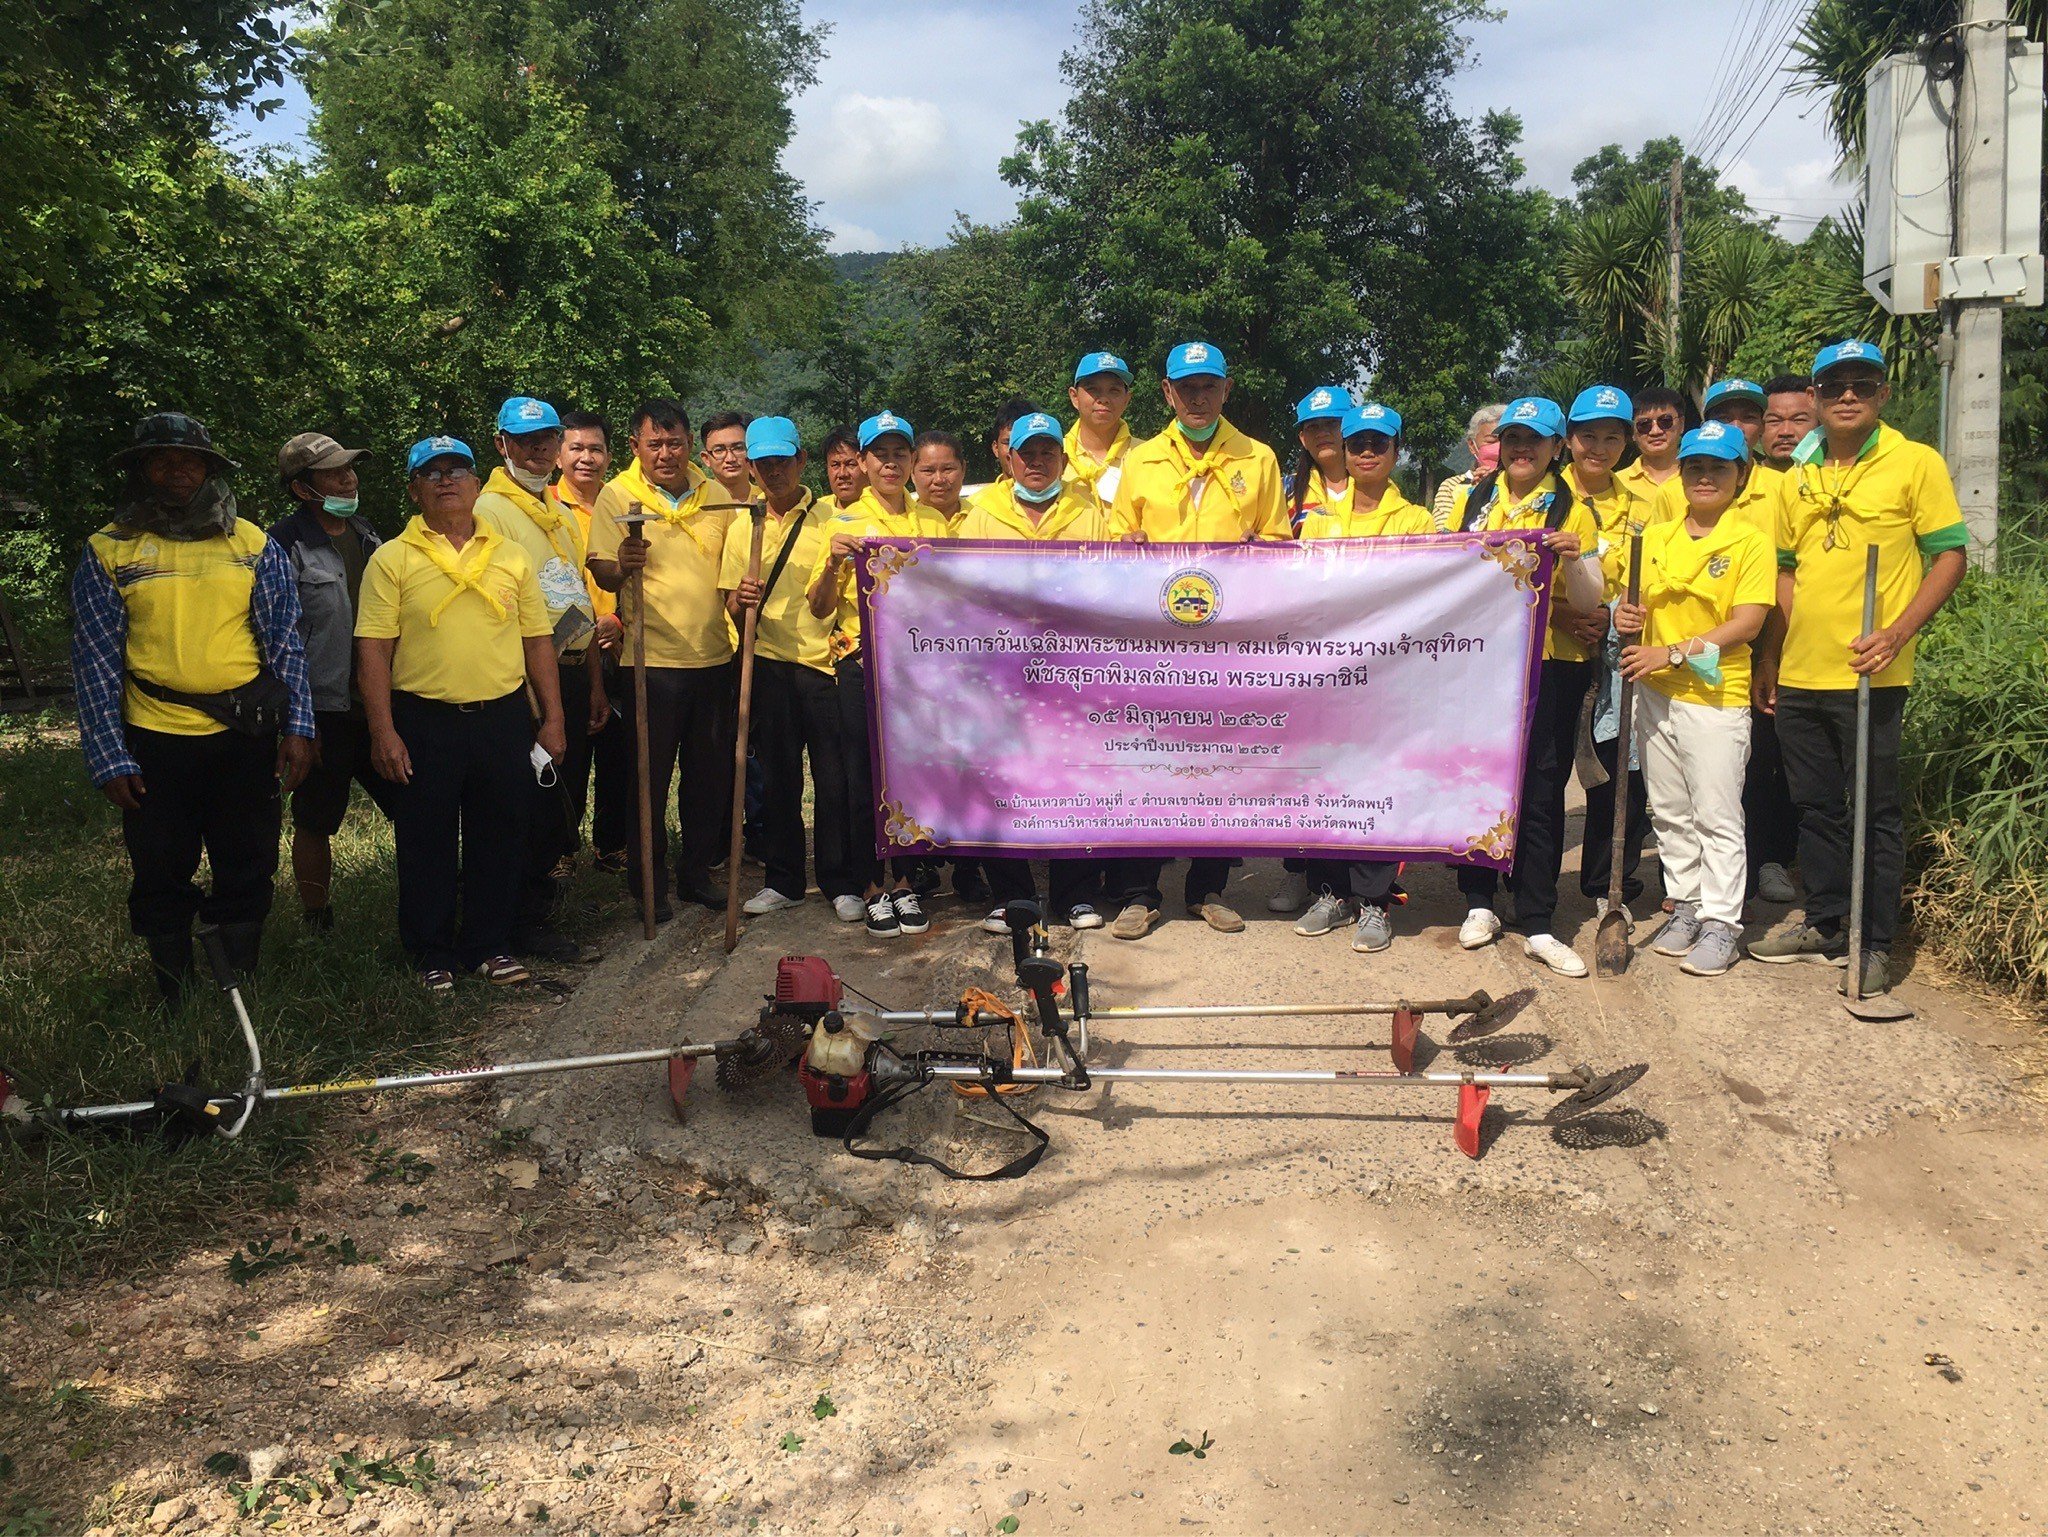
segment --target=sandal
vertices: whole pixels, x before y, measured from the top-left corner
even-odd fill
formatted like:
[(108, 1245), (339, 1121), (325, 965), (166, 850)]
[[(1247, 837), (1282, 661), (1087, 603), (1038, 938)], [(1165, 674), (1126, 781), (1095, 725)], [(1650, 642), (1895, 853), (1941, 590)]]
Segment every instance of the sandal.
[(516, 985), (531, 982), (531, 973), (519, 960), (509, 955), (499, 955), (487, 959), (476, 967), (476, 974), (492, 985)]
[(431, 993), (442, 993), (451, 992), (456, 984), (453, 972), (443, 968), (423, 968), (419, 973), (419, 980), (423, 989)]

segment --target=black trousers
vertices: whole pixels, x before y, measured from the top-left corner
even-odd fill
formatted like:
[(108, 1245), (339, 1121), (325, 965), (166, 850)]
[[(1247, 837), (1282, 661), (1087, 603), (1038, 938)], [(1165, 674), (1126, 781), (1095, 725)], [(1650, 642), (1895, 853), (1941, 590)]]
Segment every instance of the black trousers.
[(846, 787), (846, 829), (849, 876), (863, 893), (869, 885), (880, 884), (888, 872), (907, 882), (914, 859), (884, 861), (874, 852), (876, 807), (867, 716), (867, 701), (864, 664), (860, 657), (848, 657), (837, 664), (836, 702)]
[[(144, 938), (188, 933), (196, 916), (211, 924), (261, 924), (270, 909), (282, 816), (280, 789), (276, 776), (277, 739), (225, 730), (201, 737), (126, 727), (128, 751), (140, 767), (145, 791), (138, 811), (123, 811), (123, 835), (133, 872), (128, 901), (131, 931)], [(194, 880), (203, 850), (210, 865), (212, 890), (203, 893)]]
[(1748, 857), (1750, 894), (1755, 894), (1758, 872), (1765, 862), (1791, 867), (1797, 857), (1799, 820), (1788, 785), (1774, 715), (1753, 708), (1751, 715), (1751, 750), (1744, 783), (1743, 800)]
[[(1164, 907), (1161, 889), (1165, 859), (1119, 859), (1109, 861), (1105, 878), (1105, 890), (1119, 906), (1142, 902), (1155, 910)], [(1240, 860), (1228, 857), (1199, 857), (1190, 859), (1183, 884), (1183, 899), (1187, 908), (1194, 908), (1222, 894), (1232, 869)]]
[(527, 826), (527, 853), (515, 926), (515, 943), (544, 928), (551, 920), (559, 893), (551, 872), (558, 861), (575, 853), (580, 846), (580, 801), (572, 786), (589, 780), (592, 740), (587, 730), (591, 691), (587, 662), (559, 666), (558, 683), (564, 719), (566, 751), (550, 785), (542, 786), (537, 775), (530, 775), (528, 792), (532, 799)]
[(608, 659), (604, 667), (605, 688), (613, 710), (602, 731), (587, 739), (588, 751), (579, 758), (574, 752), (576, 733), (573, 718), (569, 724), (571, 752), (562, 766), (562, 775), (579, 828), (587, 807), (592, 821), (591, 845), (599, 855), (625, 852), (633, 839), (636, 797), (633, 731), (620, 702), (619, 673), (615, 664)]
[[(1594, 662), (1543, 660), (1522, 778), (1520, 818), (1509, 888), (1515, 900), (1515, 930), (1527, 936), (1551, 931), (1557, 903), (1565, 827), (1565, 784), (1572, 767), (1581, 705), (1593, 678)], [(1492, 907), (1497, 886), (1496, 872), (1480, 867), (1460, 866), (1456, 879), (1469, 907)]]
[[(1064, 858), (1048, 860), (1048, 899), (1045, 910), (1048, 921), (1061, 921), (1077, 903), (1097, 904), (1107, 864), (1099, 860), (1084, 858)], [(994, 904), (1000, 906), (1017, 899), (1037, 900), (1038, 894), (1029, 860), (1018, 858), (987, 858), (979, 862), (989, 883)]]
[(412, 779), (400, 788), (394, 804), (399, 936), (408, 957), (421, 969), (468, 969), (511, 950), (514, 922), (519, 906), (536, 778), (529, 759), (534, 737), (531, 716), (523, 691), (468, 707), (393, 691), (392, 720), (412, 763)]
[(1384, 909), (1390, 905), (1399, 866), (1398, 862), (1366, 861), (1309, 860), (1305, 862), (1310, 892), (1325, 891), (1350, 898), (1361, 906)]
[[(1587, 788), (1580, 879), (1581, 893), (1591, 900), (1607, 897), (1611, 877), (1612, 835), (1619, 742), (1618, 738), (1593, 743), (1594, 754), (1609, 776), (1604, 784)], [(1624, 837), (1622, 900), (1633, 906), (1646, 889), (1639, 873), (1642, 850), (1651, 826), (1645, 780), (1639, 768), (1627, 773), (1627, 807)]]
[[(1826, 933), (1844, 930), (1851, 896), (1856, 690), (1806, 690), (1780, 687), (1775, 733), (1799, 823), (1798, 856), (1807, 893), (1806, 920)], [(1903, 882), (1903, 824), (1899, 762), (1907, 687), (1884, 687), (1871, 689), (1869, 801), (1865, 867), (1864, 943), (1874, 950), (1888, 950), (1896, 934)]]
[[(709, 869), (725, 856), (723, 830), (729, 816), (735, 704), (732, 664), (693, 669), (657, 667), (647, 668), (647, 705), (655, 887), (658, 893), (668, 889), (669, 865), (666, 811), (673, 782), (681, 841), (675, 861), (675, 887), (679, 891), (710, 887)], [(633, 669), (622, 669), (629, 742), (633, 733)], [(640, 889), (638, 838), (628, 840), (629, 881), (633, 890)]]
[(802, 798), (806, 755), (814, 788), (814, 860), (818, 886), (827, 898), (862, 892), (849, 855), (846, 819), (848, 803), (836, 679), (808, 666), (756, 657), (754, 667), (749, 739), (762, 775), (760, 843), (768, 886), (787, 897), (801, 898), (808, 889)]

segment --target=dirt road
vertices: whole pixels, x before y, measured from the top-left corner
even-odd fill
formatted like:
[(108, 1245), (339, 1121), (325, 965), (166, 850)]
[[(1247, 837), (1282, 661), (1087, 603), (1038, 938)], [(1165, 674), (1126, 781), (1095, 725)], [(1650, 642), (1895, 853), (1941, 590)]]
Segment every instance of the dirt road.
[[(1421, 870), (1390, 954), (1356, 957), (1341, 936), (1305, 941), (1262, 911), (1276, 869), (1254, 866), (1230, 891), (1254, 922), (1233, 938), (1178, 920), (1138, 946), (1087, 938), (1097, 1004), (1536, 991), (1507, 1030), (1439, 1062), (1652, 1064), (1626, 1099), (1561, 1129), (1542, 1120), (1549, 1095), (1501, 1093), (1481, 1162), (1451, 1147), (1451, 1096), (1357, 1088), (1145, 1087), (1036, 1098), (1054, 1152), (1024, 1181), (976, 1186), (850, 1157), (811, 1137), (791, 1082), (727, 1098), (701, 1083), (687, 1124), (675, 1124), (656, 1073), (566, 1076), (490, 1101), (475, 1093), (365, 1107), (301, 1197), (303, 1260), (233, 1284), (225, 1244), (166, 1275), (59, 1294), (13, 1309), (9, 1450), (62, 1529), (434, 1532), (717, 1530), (828, 1532), (2048, 1531), (2048, 1178), (2042, 1105), (2014, 1085), (2042, 1068), (2039, 1029), (1916, 975), (1903, 989), (1920, 1016), (1906, 1027), (1857, 1026), (1836, 1008), (1833, 970), (1750, 966), (1705, 983), (1643, 953), (1624, 980), (1571, 982), (1541, 976), (1514, 945), (1461, 953), (1449, 878)], [(562, 1008), (531, 1005), (497, 1045), (590, 1048), (677, 1034), (717, 1039), (751, 1018), (780, 953), (815, 952), (891, 1007), (950, 1003), (967, 983), (1000, 981), (1003, 949), (955, 905), (923, 940), (878, 946), (813, 904), (754, 924), (726, 963), (705, 923), (625, 940)], [(1307, 1019), (1098, 1029), (1098, 1065), (1378, 1065), (1377, 1024)], [(954, 1162), (999, 1163), (1023, 1144), (941, 1089), (896, 1127)], [(370, 1263), (344, 1264), (309, 1241), (346, 1229)], [(430, 1173), (363, 1184), (406, 1151)]]

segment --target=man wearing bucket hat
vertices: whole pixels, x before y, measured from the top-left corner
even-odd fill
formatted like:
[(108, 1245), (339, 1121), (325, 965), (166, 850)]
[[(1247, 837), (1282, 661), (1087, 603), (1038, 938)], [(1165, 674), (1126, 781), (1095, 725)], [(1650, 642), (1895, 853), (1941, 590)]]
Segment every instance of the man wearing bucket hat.
[[(82, 746), (92, 781), (123, 812), (123, 834), (133, 873), (128, 902), (131, 928), (145, 942), (163, 999), (175, 1009), (193, 971), (192, 928), (195, 918), (218, 927), (230, 961), (246, 980), (254, 975), (275, 871), (283, 792), (296, 790), (311, 762), (316, 728), (291, 561), (255, 524), (239, 519), (228, 479), (238, 467), (215, 448), (203, 424), (180, 412), (146, 416), (110, 463), (122, 478), (115, 518), (89, 539), (70, 588), (75, 618), (72, 655)], [(203, 849), (211, 871), (211, 890), (203, 893), (193, 881)]]
[(1077, 418), (1063, 439), (1067, 463), (1065, 479), (1071, 486), (1090, 489), (1105, 509), (1113, 503), (1132, 438), (1125, 416), (1131, 399), (1133, 376), (1125, 361), (1114, 352), (1098, 350), (1085, 355), (1077, 362), (1068, 394)]
[(607, 723), (611, 707), (602, 675), (596, 613), (585, 579), (587, 544), (579, 519), (547, 494), (557, 468), (564, 434), (559, 414), (550, 402), (516, 395), (501, 403), (494, 443), (502, 462), (487, 479), (473, 509), (476, 520), (522, 548), (536, 573), (548, 613), (558, 665), (558, 688), (567, 729), (567, 750), (560, 774), (533, 786), (534, 805), (528, 820), (528, 852), (513, 943), (516, 954), (547, 960), (574, 961), (582, 948), (554, 930), (552, 920), (565, 867), (580, 845), (580, 805), (572, 790), (587, 781), (593, 736)]
[[(1223, 415), (1232, 386), (1223, 349), (1206, 341), (1187, 341), (1168, 351), (1162, 391), (1174, 418), (1160, 434), (1129, 450), (1111, 511), (1112, 537), (1135, 542), (1222, 543), (1289, 540), (1292, 536), (1279, 466), (1272, 450), (1236, 429)], [(1120, 908), (1111, 932), (1120, 939), (1141, 939), (1155, 926), (1161, 910), (1160, 877), (1164, 861), (1144, 859), (1113, 862), (1108, 886)], [(1216, 856), (1191, 859), (1183, 890), (1184, 909), (1223, 933), (1241, 932), (1244, 920), (1221, 899), (1233, 861)]]
[(353, 788), (358, 785), (388, 816), (391, 786), (371, 766), (367, 725), (355, 687), (354, 623), (364, 570), (381, 540), (358, 510), (358, 463), (369, 451), (345, 447), (326, 433), (308, 432), (293, 436), (278, 453), (278, 472), (292, 510), (270, 529), (270, 539), (286, 554), (296, 579), (301, 609), (300, 630), (307, 657), (317, 732), (314, 762), (290, 802), (293, 872), (307, 928), (320, 934), (333, 929), (331, 839), (343, 823)]
[[(1870, 741), (1861, 997), (1887, 991), (1903, 876), (1903, 827), (1899, 771), (1902, 725), (1918, 634), (1953, 592), (1966, 571), (1966, 530), (1947, 467), (1935, 449), (1908, 439), (1878, 419), (1889, 393), (1883, 352), (1871, 343), (1850, 339), (1821, 349), (1812, 365), (1821, 424), (1798, 449), (1780, 496), (1776, 538), (1778, 566), (1776, 652), (1761, 659), (1754, 675), (1755, 704), (1776, 717), (1778, 740), (1799, 821), (1799, 860), (1808, 895), (1803, 920), (1749, 947), (1758, 961), (1846, 963), (1854, 813), (1847, 788), (1854, 783), (1858, 680), (1870, 678)], [(1862, 622), (1867, 550), (1877, 549), (1876, 626), (1866, 632)]]

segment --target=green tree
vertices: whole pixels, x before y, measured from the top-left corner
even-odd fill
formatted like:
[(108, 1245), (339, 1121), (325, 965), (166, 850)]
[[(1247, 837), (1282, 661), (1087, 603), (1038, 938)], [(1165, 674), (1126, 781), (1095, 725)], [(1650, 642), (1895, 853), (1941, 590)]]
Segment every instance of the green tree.
[[(376, 5), (330, 7), (320, 25), (297, 38), (307, 51), (302, 73), (316, 110), (310, 132), (338, 195), (365, 209), (404, 198), (394, 176), (452, 121), (467, 125), (480, 143), (509, 144), (525, 132), (534, 97), (526, 87), (543, 86), (586, 111), (571, 158), (608, 176), (628, 246), (645, 238), (675, 262), (668, 272), (683, 284), (712, 329), (699, 341), (742, 360), (801, 328), (821, 300), (824, 276), (802, 191), (779, 163), (791, 131), (789, 97), (813, 81), (811, 64), (823, 35), (803, 28), (796, 0), (382, 0)], [(689, 359), (693, 369), (717, 360)]]
[[(1061, 122), (1028, 124), (1002, 172), (1021, 193), (1016, 240), (1037, 312), (1065, 320), (1040, 346), (1055, 354), (1116, 346), (1149, 373), (1174, 341), (1202, 335), (1226, 348), (1237, 380), (1231, 415), (1255, 434), (1286, 420), (1285, 402), (1313, 382), (1450, 373), (1488, 379), (1511, 348), (1514, 278), (1541, 291), (1542, 200), (1515, 187), (1511, 158), (1498, 153), (1511, 118), (1489, 133), (1455, 117), (1445, 99), (1462, 46), (1457, 29), (1484, 14), (1477, 0), (1094, 0), (1083, 13), (1081, 40), (1061, 64), (1072, 93)], [(1434, 392), (1424, 402), (1402, 402), (1422, 443), (1447, 443), (1459, 425)], [(1416, 317), (1461, 311), (1447, 327), (1421, 327)]]
[(1717, 169), (1684, 150), (1678, 137), (1647, 140), (1632, 158), (1617, 144), (1608, 144), (1573, 167), (1574, 211), (1583, 216), (1620, 207), (1645, 184), (1667, 187), (1671, 162), (1683, 156), (1682, 189), (1687, 217), (1751, 219), (1755, 216), (1741, 191), (1723, 184)]

